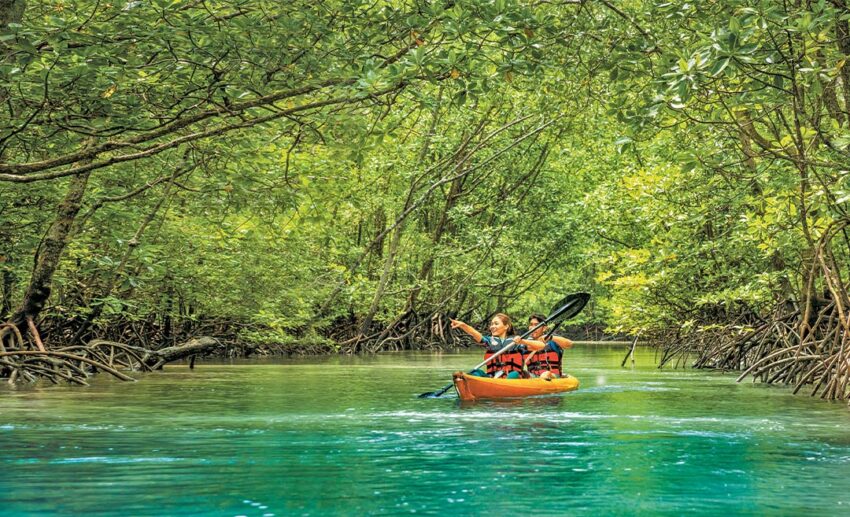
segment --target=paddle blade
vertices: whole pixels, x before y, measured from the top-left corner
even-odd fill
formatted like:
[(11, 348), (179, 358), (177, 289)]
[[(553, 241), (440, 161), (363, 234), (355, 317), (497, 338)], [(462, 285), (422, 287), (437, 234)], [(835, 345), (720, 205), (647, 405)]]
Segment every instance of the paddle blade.
[(551, 311), (548, 320), (549, 324), (562, 322), (575, 316), (585, 307), (590, 298), (590, 294), (585, 292), (579, 292), (568, 295), (556, 304)]
[(436, 391), (423, 393), (418, 396), (418, 398), (438, 398), (448, 391), (454, 384), (450, 384), (440, 390)]

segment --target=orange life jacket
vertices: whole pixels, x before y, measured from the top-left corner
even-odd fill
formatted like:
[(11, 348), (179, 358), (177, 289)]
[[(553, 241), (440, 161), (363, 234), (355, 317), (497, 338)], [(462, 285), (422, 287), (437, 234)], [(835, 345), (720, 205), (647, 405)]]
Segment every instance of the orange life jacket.
[[(487, 375), (492, 377), (499, 371), (504, 371), (506, 375), (513, 371), (522, 373), (524, 357), (520, 350), (510, 350), (501, 354), (493, 360), (487, 363)], [(487, 359), (494, 355), (494, 352), (486, 352), (484, 358)]]
[[(552, 350), (550, 342), (546, 348), (537, 352), (528, 363), (528, 369), (530, 373), (538, 376), (545, 371), (549, 371), (558, 376), (562, 376), (562, 359), (563, 351), (559, 352)], [(525, 357), (529, 355), (527, 353)]]

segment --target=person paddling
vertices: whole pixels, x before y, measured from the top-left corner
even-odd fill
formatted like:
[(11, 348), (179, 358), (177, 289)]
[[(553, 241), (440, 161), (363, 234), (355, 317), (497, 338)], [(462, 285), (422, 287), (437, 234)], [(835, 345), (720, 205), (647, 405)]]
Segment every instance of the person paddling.
[[(451, 319), (451, 328), (457, 328), (471, 336), (476, 343), (486, 348), (485, 360), (503, 348), (507, 343), (508, 335), (515, 334), (510, 317), (502, 313), (498, 313), (492, 317), (489, 328), (491, 335), (483, 335), (467, 323), (455, 319)], [(529, 349), (534, 350), (544, 349), (545, 345), (541, 341), (523, 339), (519, 336), (514, 336), (512, 342), (515, 346), (491, 361), (487, 363), (487, 370), (486, 375), (493, 377), (499, 377), (505, 374), (507, 378), (520, 378), (523, 367), (523, 357), (518, 346), (523, 345)], [(484, 375), (479, 369), (477, 376)]]
[[(532, 341), (543, 346), (536, 349), (528, 347), (531, 353), (527, 355), (524, 361), (524, 371), (528, 371), (531, 375), (545, 379), (550, 379), (562, 376), (562, 359), (564, 350), (573, 346), (573, 342), (565, 337), (553, 335), (547, 338), (545, 343), (541, 342), (548, 330), (545, 325), (540, 327), (532, 333)], [(532, 329), (546, 318), (539, 314), (533, 314), (529, 317), (528, 328)]]

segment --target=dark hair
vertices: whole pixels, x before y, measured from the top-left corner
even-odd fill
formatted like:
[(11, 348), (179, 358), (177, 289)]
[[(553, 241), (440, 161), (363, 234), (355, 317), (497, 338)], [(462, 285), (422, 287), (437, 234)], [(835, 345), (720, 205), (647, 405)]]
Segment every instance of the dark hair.
[(515, 333), (511, 319), (507, 314), (501, 313), (496, 313), (492, 318), (499, 318), (507, 327), (507, 334), (510, 335)]
[(547, 318), (541, 314), (537, 313), (534, 313), (529, 316), (529, 322), (530, 324), (532, 320), (536, 320), (539, 322), (538, 323), (542, 322)]

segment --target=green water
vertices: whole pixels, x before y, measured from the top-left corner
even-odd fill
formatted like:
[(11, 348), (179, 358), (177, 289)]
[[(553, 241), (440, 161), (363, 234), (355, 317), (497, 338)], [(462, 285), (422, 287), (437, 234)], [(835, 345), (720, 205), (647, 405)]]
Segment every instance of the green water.
[(460, 405), (451, 390), (444, 399), (417, 399), (416, 394), (446, 385), (452, 371), (473, 365), (480, 354), (421, 354), (347, 358), (338, 357), (243, 364), (199, 364), (193, 372), (177, 364), (132, 384), (99, 377), (91, 387), (0, 387), (0, 512), (4, 515), (271, 515), (521, 514), (718, 514), (847, 514), (850, 507), (850, 413), (844, 405), (815, 401), (780, 388), (734, 383), (734, 377), (701, 371), (657, 371), (651, 351), (638, 351), (637, 369), (619, 367), (624, 348), (585, 346), (568, 351), (569, 370), (583, 382), (580, 391), (552, 397)]

